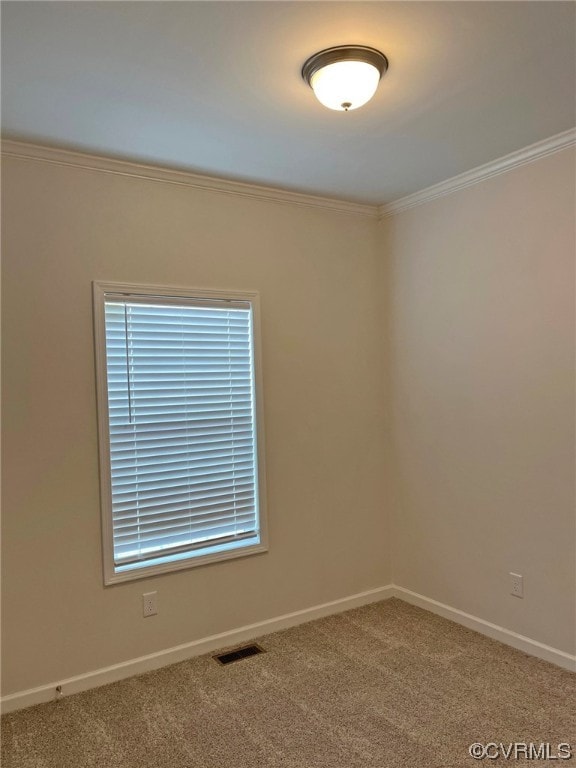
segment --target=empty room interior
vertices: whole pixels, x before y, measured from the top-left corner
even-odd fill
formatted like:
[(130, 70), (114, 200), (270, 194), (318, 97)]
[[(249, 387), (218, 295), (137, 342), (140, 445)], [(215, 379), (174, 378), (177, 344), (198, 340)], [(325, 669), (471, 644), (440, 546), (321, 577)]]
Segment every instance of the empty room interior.
[(550, 2), (229, 2), (19, 2), (1, 2), (2, 64), (2, 765), (8, 768), (463, 768), (477, 763), (576, 765), (576, 508), (575, 501), (576, 3)]

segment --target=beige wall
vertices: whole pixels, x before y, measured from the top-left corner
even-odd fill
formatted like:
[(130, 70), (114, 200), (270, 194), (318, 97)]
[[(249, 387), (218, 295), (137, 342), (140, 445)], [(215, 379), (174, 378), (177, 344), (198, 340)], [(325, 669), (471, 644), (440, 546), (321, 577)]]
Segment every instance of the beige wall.
[[(7, 695), (392, 582), (567, 652), (575, 651), (574, 370), (574, 154), (567, 150), (386, 220), (382, 225), (361, 217), (249, 199), (90, 171), (7, 158), (3, 170), (3, 624), (3, 694)], [(266, 554), (104, 588), (102, 580), (91, 296), (92, 279), (261, 291), (270, 532), (270, 551)], [(154, 619), (141, 619), (141, 593), (158, 589), (160, 612)], [(508, 571), (525, 575), (525, 600), (509, 596)]]
[[(394, 583), (569, 653), (575, 653), (576, 566), (575, 561), (576, 521), (574, 498), (574, 312), (575, 207), (573, 151), (569, 149), (389, 219), (380, 226), (389, 333), (388, 380), (396, 497), (393, 525)], [(508, 572), (524, 574), (525, 597), (522, 601), (509, 595)]]
[[(5, 695), (390, 583), (391, 579), (382, 475), (384, 437), (378, 288), (375, 282), (375, 222), (361, 217), (230, 196), (119, 176), (6, 158), (3, 171), (4, 407), (3, 602), (3, 682)], [(91, 289), (92, 279), (261, 291), (270, 553), (105, 588), (102, 579)], [(160, 613), (150, 620), (141, 618), (141, 593), (158, 589)]]

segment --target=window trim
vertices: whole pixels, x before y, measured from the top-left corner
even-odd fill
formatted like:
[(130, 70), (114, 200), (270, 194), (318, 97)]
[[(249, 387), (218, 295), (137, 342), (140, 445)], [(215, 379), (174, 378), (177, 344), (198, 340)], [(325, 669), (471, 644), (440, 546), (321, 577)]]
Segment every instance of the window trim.
[[(130, 581), (218, 562), (262, 553), (268, 551), (263, 393), (261, 353), (260, 312), (259, 292), (254, 291), (219, 290), (97, 281), (92, 281), (98, 433), (103, 570), (105, 586)], [(250, 302), (252, 312), (255, 403), (256, 464), (257, 468), (259, 529), (260, 543), (198, 556), (191, 556), (170, 562), (139, 567), (118, 573), (115, 568), (114, 557), (109, 424), (105, 318), (105, 299), (110, 294), (117, 295), (121, 294), (162, 298), (237, 301)]]

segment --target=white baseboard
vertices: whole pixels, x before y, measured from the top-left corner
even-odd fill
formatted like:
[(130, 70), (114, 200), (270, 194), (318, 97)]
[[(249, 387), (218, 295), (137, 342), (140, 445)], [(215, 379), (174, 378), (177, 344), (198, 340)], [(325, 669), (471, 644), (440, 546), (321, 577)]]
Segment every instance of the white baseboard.
[(576, 671), (576, 656), (564, 652), (399, 586), (391, 584), (326, 603), (204, 638), (94, 671), (5, 696), (0, 701), (2, 714), (56, 699), (56, 686), (61, 685), (62, 695), (69, 695), (150, 671), (200, 655), (320, 618), (393, 597), (434, 613), (531, 655), (572, 671)]
[(576, 656), (544, 644), (482, 619), (399, 586), (393, 584), (393, 596), (455, 622), (484, 635), (531, 655), (557, 665), (568, 670), (576, 672)]
[(393, 586), (388, 585), (256, 623), (194, 641), (104, 668), (66, 679), (58, 680), (42, 686), (8, 695), (0, 700), (2, 714), (34, 705), (54, 700), (56, 696), (56, 687), (61, 686), (62, 695), (69, 695), (107, 684), (150, 671), (219, 649), (254, 639), (260, 636), (281, 630), (320, 618), (386, 599), (393, 595)]

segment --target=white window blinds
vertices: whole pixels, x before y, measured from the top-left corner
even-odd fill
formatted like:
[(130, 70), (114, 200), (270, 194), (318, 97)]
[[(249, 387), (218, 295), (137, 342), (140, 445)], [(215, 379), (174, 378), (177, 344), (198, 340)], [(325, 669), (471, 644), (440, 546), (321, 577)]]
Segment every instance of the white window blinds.
[(259, 544), (259, 529), (252, 310), (250, 302), (139, 296), (107, 296), (104, 305), (113, 555), (115, 572), (186, 556), (201, 555), (227, 545), (234, 547)]

